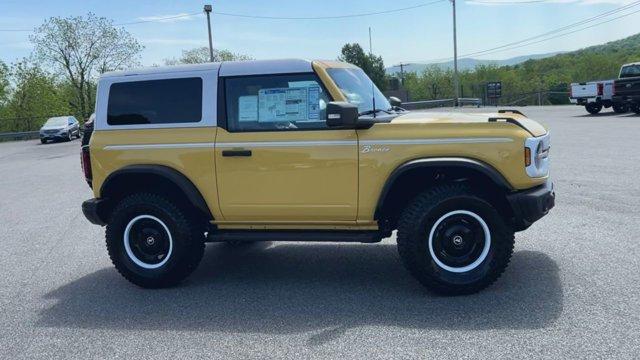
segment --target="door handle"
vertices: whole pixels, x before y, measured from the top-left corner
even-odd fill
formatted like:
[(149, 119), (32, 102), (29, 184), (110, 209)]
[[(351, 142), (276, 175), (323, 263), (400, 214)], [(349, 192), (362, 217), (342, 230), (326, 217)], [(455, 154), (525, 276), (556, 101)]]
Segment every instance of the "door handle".
[(222, 152), (222, 156), (225, 157), (248, 157), (252, 156), (252, 151), (250, 150), (223, 150)]

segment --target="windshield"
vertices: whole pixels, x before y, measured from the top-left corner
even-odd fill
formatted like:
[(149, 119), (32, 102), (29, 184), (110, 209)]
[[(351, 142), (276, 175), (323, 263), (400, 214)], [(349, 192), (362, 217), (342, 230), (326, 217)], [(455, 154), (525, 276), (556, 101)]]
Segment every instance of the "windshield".
[(56, 118), (52, 118), (48, 119), (44, 125), (44, 126), (49, 127), (53, 127), (66, 126), (67, 124), (67, 118), (65, 117), (58, 117)]
[(364, 72), (364, 71), (358, 68), (331, 68), (327, 70), (329, 75), (340, 89), (350, 103), (356, 104), (360, 113), (373, 110), (373, 100), (375, 97), (375, 109), (386, 110), (391, 109), (391, 105), (385, 97)]
[(640, 77), (640, 65), (628, 65), (630, 66), (625, 66), (621, 69), (620, 78), (639, 77)]

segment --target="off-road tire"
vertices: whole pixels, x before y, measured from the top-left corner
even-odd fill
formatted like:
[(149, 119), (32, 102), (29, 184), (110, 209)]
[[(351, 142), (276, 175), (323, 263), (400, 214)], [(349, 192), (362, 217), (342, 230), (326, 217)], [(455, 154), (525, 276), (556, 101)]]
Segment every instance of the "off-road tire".
[[(499, 278), (506, 268), (513, 252), (514, 240), (514, 231), (507, 225), (498, 211), (486, 200), (473, 193), (468, 186), (461, 184), (446, 184), (434, 187), (420, 194), (413, 199), (401, 215), (398, 226), (397, 239), (398, 251), (404, 265), (415, 278), (431, 291), (445, 295), (459, 295), (475, 293), (489, 286)], [(472, 212), (478, 215), (487, 224), (490, 234), (490, 246), (485, 258), (474, 268), (465, 272), (451, 272), (439, 266), (433, 257), (429, 249), (429, 240), (431, 230), (437, 221), (445, 215), (458, 210)]]
[[(112, 212), (106, 228), (106, 244), (109, 255), (118, 272), (129, 281), (144, 288), (157, 288), (168, 287), (178, 284), (195, 270), (203, 256), (205, 239), (202, 227), (195, 223), (188, 213), (160, 195), (149, 193), (139, 193), (128, 196), (118, 203)], [(141, 215), (152, 216), (161, 220), (169, 231), (172, 242), (172, 249), (165, 262), (161, 267), (150, 269), (139, 266), (128, 254), (125, 245), (125, 230), (131, 221)]]
[(589, 104), (585, 105), (585, 109), (591, 114), (597, 114), (602, 110), (602, 106), (601, 104), (593, 103), (587, 103)]
[(613, 111), (618, 114), (623, 114), (628, 112), (629, 110), (629, 106), (625, 104), (618, 104), (620, 105), (614, 104), (613, 107)]

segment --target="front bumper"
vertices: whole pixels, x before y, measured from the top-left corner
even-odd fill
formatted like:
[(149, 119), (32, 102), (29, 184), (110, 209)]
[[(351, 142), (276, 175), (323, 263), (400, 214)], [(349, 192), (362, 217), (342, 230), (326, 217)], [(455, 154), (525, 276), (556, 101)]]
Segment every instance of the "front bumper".
[(640, 95), (614, 95), (612, 101), (617, 104), (623, 103), (632, 104), (630, 105), (636, 104), (640, 104)]
[(550, 180), (545, 183), (532, 189), (516, 192), (508, 195), (507, 198), (513, 210), (515, 230), (520, 231), (524, 230), (530, 226), (535, 222), (547, 214), (551, 208), (555, 207), (555, 193), (553, 184)]
[(93, 198), (85, 201), (82, 204), (82, 210), (85, 217), (92, 223), (96, 225), (104, 226), (107, 222), (105, 216), (108, 204), (104, 199), (97, 199)]

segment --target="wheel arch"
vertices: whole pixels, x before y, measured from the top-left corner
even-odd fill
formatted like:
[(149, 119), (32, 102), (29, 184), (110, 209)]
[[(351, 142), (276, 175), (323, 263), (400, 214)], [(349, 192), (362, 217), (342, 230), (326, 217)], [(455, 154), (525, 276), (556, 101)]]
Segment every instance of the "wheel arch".
[(381, 191), (379, 196), (374, 215), (374, 219), (388, 224), (379, 224), (390, 229), (395, 228), (395, 222), (397, 215), (408, 202), (414, 196), (428, 188), (442, 182), (451, 181), (468, 181), (486, 189), (487, 194), (491, 194), (493, 190), (498, 190), (502, 196), (494, 199), (497, 205), (503, 212), (510, 213), (511, 209), (506, 199), (506, 194), (514, 189), (500, 172), (490, 165), (481, 161), (469, 158), (453, 157), (444, 157), (442, 158), (423, 158), (411, 160), (400, 165), (391, 173)]
[[(169, 197), (176, 201), (180, 205), (189, 205), (196, 210), (197, 214), (203, 217), (207, 220), (212, 220), (213, 216), (203, 196), (196, 186), (182, 173), (170, 167), (161, 165), (142, 165), (129, 165), (119, 169), (109, 174), (101, 186), (100, 191), (100, 196), (110, 201), (130, 194), (137, 191), (160, 192), (160, 195), (164, 195)], [(151, 190), (148, 186), (153, 184)]]

